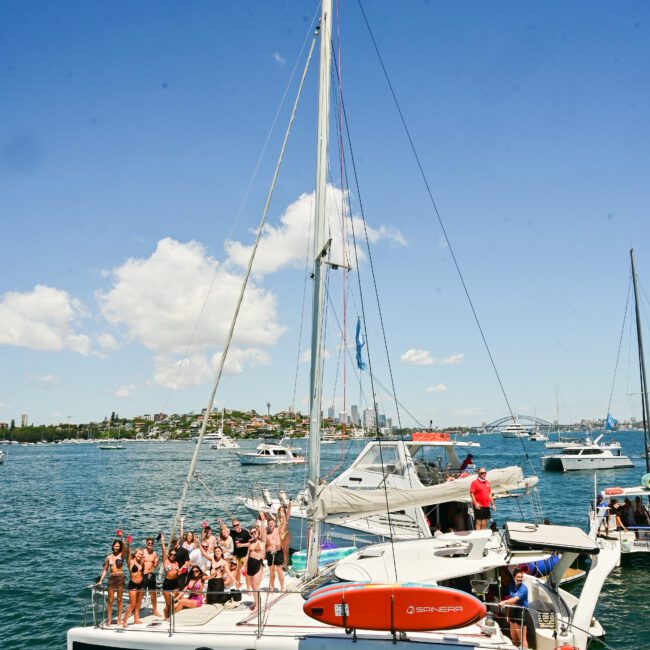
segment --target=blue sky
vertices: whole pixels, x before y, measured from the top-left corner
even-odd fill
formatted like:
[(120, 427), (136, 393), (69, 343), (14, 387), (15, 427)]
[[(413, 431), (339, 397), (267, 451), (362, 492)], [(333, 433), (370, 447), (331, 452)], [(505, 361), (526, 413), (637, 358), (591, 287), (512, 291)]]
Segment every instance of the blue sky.
[[(246, 2), (30, 3), (5, 1), (0, 8), (0, 217), (3, 263), (0, 278), (0, 422), (27, 412), (35, 423), (96, 421), (115, 410), (125, 417), (148, 412), (200, 410), (207, 400), (212, 369), (224, 337), (247, 246), (251, 245), (297, 84), (292, 84), (250, 194), (239, 214), (250, 178), (318, 5), (310, 2)], [(640, 281), (650, 283), (649, 215), (650, 211), (650, 9), (646, 3), (363, 2), (515, 411), (553, 419), (557, 385), (562, 420), (606, 415), (628, 285), (628, 248), (636, 249)], [(398, 397), (421, 422), (476, 424), (506, 415), (506, 409), (355, 1), (340, 6), (343, 86), (366, 218), (374, 236), (373, 253)], [(312, 66), (269, 217), (270, 226), (230, 366), (216, 400), (229, 407), (279, 410), (290, 406), (298, 364), (297, 408), (305, 410), (307, 390), (306, 329), (298, 349), (306, 231), (314, 174), (316, 64)], [(612, 409), (620, 418), (638, 414), (635, 352), (626, 330)], [(389, 385), (367, 260), (361, 263), (371, 353), (376, 375)], [(324, 405), (342, 403), (342, 378), (336, 379), (337, 333), (330, 327)], [(348, 366), (347, 404), (359, 403), (359, 388)], [(196, 321), (214, 273), (217, 279), (201, 321)], [(333, 302), (340, 299), (340, 272), (331, 278)], [(338, 183), (338, 154), (333, 147), (332, 179)], [(353, 217), (360, 215), (355, 188), (350, 197)], [(388, 415), (394, 415), (384, 391), (377, 391)], [(357, 316), (351, 300), (349, 330)]]

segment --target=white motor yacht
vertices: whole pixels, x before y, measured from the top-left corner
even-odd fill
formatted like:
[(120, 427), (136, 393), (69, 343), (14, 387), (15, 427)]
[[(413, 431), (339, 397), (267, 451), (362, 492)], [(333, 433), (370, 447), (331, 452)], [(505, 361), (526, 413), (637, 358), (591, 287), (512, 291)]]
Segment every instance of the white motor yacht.
[(257, 448), (255, 452), (236, 452), (240, 462), (243, 465), (259, 465), (282, 464), (302, 464), (306, 462), (304, 456), (296, 455), (291, 448), (282, 444), (262, 443)]
[(542, 457), (543, 469), (551, 471), (603, 470), (634, 467), (634, 465), (629, 458), (621, 453), (620, 444), (600, 444), (603, 433), (592, 442), (588, 441), (578, 445), (573, 445), (564, 449), (560, 453)]
[(532, 432), (532, 429), (522, 426), (519, 422), (515, 422), (508, 425), (503, 429), (502, 429), (501, 433), (504, 438), (529, 438)]

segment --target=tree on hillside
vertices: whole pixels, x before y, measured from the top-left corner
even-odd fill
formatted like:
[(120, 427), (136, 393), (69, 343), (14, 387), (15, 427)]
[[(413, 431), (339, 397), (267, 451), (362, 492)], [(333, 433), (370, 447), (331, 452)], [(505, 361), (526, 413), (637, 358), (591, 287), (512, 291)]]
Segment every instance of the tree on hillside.
[(10, 430), (14, 430), (16, 428), (15, 423), (15, 419), (11, 419), (10, 426)]

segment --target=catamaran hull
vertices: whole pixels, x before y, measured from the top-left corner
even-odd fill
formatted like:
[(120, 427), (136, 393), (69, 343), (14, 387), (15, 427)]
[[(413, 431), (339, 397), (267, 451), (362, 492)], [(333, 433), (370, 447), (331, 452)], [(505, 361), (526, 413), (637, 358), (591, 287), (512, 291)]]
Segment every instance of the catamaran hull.
[[(384, 634), (384, 638), (372, 637), (365, 637), (363, 632), (359, 632), (355, 641), (342, 630), (338, 634), (325, 630), (320, 634), (304, 629), (293, 632), (265, 634), (259, 638), (247, 633), (217, 634), (202, 633), (194, 634), (175, 634), (171, 636), (162, 633), (154, 634), (156, 638), (151, 640), (144, 638), (142, 633), (88, 628), (72, 628), (68, 634), (67, 650), (107, 650), (111, 649), (134, 650), (252, 650), (335, 650), (349, 648), (356, 650), (395, 650), (395, 642), (390, 635)], [(411, 647), (415, 650), (500, 650), (506, 648), (515, 648), (511, 645), (498, 644), (485, 639), (479, 646), (474, 642), (464, 643), (453, 640), (447, 642), (442, 639), (434, 641), (427, 641), (423, 634), (409, 635), (409, 640), (399, 640), (399, 648)]]

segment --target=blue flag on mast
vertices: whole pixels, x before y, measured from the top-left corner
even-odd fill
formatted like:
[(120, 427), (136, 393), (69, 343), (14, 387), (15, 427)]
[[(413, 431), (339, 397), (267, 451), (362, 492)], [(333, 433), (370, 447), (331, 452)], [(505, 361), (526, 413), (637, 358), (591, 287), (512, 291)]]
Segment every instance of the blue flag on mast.
[(610, 413), (608, 413), (605, 423), (605, 430), (608, 431), (613, 430), (614, 426), (616, 426), (617, 422)]
[(362, 334), (361, 329), (360, 318), (358, 318), (356, 328), (356, 359), (357, 365), (360, 370), (366, 370), (367, 366), (364, 362), (362, 358), (362, 348), (366, 345), (365, 336)]

